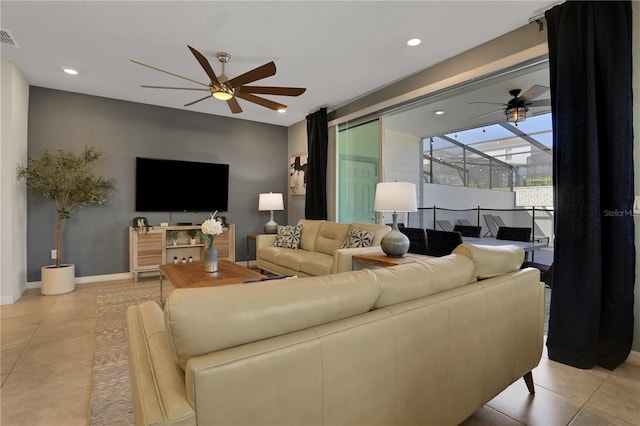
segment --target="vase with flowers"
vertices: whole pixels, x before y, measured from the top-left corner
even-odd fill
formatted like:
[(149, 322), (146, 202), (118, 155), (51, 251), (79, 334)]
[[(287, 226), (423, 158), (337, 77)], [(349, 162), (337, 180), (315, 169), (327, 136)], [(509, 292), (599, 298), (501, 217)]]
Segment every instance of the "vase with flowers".
[(218, 272), (218, 252), (214, 245), (215, 236), (220, 234), (223, 232), (222, 223), (219, 218), (216, 217), (217, 211), (210, 215), (210, 218), (203, 222), (201, 228), (201, 236), (207, 247), (204, 251), (204, 268), (205, 272)]

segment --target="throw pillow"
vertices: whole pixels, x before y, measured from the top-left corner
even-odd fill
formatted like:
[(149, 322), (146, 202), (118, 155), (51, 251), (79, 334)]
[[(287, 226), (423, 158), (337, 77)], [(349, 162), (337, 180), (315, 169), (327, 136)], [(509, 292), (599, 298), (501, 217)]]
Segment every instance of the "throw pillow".
[(298, 249), (300, 242), (302, 227), (302, 225), (290, 226), (283, 226), (279, 225), (277, 228), (277, 236), (276, 240), (273, 245), (273, 247), (280, 247), (285, 248)]
[(341, 248), (356, 248), (367, 247), (371, 246), (373, 238), (373, 233), (368, 231), (359, 229), (354, 227), (348, 234), (345, 239), (343, 243)]

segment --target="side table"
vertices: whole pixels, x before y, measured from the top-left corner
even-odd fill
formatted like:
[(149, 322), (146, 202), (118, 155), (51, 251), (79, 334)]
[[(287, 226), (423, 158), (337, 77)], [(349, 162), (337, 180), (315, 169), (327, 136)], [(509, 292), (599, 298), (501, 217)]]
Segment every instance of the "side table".
[(249, 241), (252, 240), (254, 241), (254, 245), (257, 237), (256, 233), (251, 235), (247, 235), (246, 238), (246, 263), (247, 269), (249, 266), (250, 257), (249, 248)]

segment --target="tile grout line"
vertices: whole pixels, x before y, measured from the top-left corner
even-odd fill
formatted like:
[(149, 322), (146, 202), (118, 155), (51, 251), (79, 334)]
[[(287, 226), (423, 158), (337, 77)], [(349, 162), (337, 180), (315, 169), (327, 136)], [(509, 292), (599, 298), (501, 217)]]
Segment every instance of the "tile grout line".
[(612, 372), (609, 372), (607, 376), (597, 387), (593, 392), (586, 400), (579, 409), (578, 411), (571, 419), (567, 424), (567, 426), (571, 425), (578, 417), (584, 410), (586, 406), (592, 398), (609, 378), (612, 376)]
[(44, 321), (44, 320), (50, 311), (57, 300), (54, 300), (48, 308), (42, 317), (39, 321), (33, 332), (26, 343), (20, 350), (20, 354), (16, 360), (13, 364), (7, 376), (5, 383), (14, 372), (15, 367), (23, 356), (27, 347), (28, 347), (31, 342)]

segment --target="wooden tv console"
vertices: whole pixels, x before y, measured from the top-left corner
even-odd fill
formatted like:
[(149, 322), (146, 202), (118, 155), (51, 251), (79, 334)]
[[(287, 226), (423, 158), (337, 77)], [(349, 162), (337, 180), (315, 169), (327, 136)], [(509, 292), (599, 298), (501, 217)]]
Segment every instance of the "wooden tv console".
[[(168, 226), (164, 227), (158, 226), (151, 227), (147, 233), (137, 233), (133, 227), (129, 227), (130, 254), (130, 270), (133, 274), (135, 283), (137, 282), (139, 273), (160, 271), (160, 265), (173, 263), (175, 257), (179, 263), (183, 258), (188, 260), (191, 255), (192, 261), (199, 261), (203, 259), (203, 253), (205, 245), (200, 236), (201, 225), (194, 225), (190, 226)], [(227, 259), (235, 262), (235, 225), (232, 224), (223, 229), (223, 233), (215, 237), (214, 244), (219, 253), (219, 259)], [(178, 231), (177, 244), (175, 245), (167, 241), (167, 231)], [(190, 238), (187, 233), (188, 229), (198, 231), (195, 245), (190, 244)]]

